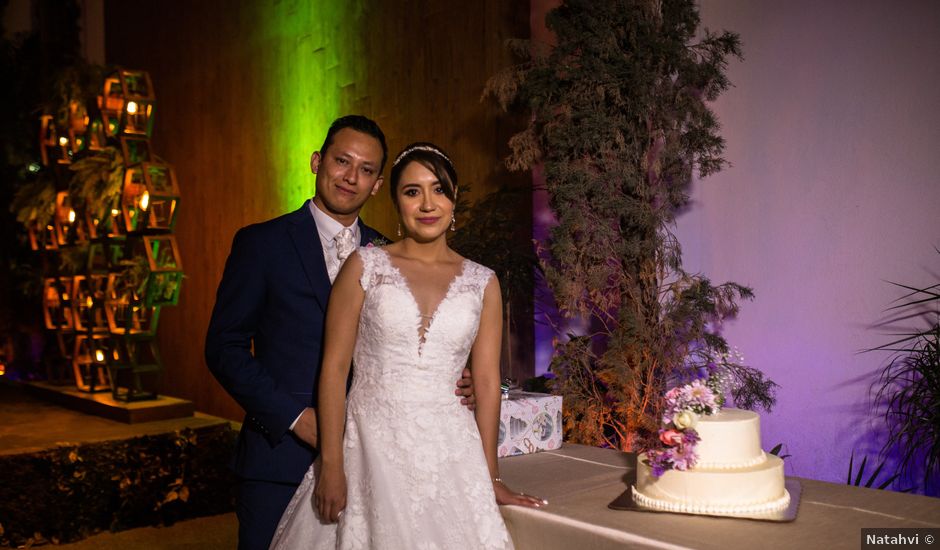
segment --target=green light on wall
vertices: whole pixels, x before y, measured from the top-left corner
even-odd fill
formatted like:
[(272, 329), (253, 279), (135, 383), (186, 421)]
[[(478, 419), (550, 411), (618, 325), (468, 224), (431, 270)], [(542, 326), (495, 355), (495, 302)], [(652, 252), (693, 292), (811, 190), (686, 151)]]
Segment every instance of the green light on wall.
[(356, 99), (350, 96), (357, 81), (361, 83), (366, 67), (360, 43), (361, 4), (342, 0), (321, 0), (314, 2), (302, 0), (287, 0), (259, 5), (258, 18), (261, 29), (257, 46), (262, 53), (264, 84), (264, 109), (269, 133), (265, 144), (274, 172), (270, 179), (285, 212), (295, 209), (314, 193), (314, 178), (309, 169), (310, 154), (320, 147), (330, 123), (336, 118), (346, 113), (345, 108)]

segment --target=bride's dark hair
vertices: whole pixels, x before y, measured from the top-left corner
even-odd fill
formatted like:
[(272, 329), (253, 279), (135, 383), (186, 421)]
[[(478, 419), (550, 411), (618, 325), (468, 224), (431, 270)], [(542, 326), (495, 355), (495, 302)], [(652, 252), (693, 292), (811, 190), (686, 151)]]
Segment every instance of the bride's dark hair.
[(397, 190), (403, 170), (410, 162), (418, 162), (432, 172), (443, 186), (445, 196), (452, 202), (456, 202), (457, 182), (457, 175), (452, 162), (449, 157), (440, 147), (428, 142), (416, 142), (405, 147), (396, 157), (392, 165), (389, 187), (393, 203), (397, 204)]

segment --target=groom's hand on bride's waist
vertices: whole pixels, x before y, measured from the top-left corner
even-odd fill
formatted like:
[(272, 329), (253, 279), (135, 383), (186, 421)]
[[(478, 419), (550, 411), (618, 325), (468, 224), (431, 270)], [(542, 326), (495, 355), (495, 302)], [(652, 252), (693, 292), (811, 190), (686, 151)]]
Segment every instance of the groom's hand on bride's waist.
[(474, 393), (472, 376), (469, 368), (464, 368), (461, 375), (462, 377), (457, 381), (456, 386), (455, 395), (460, 396), (461, 398), (460, 403), (468, 407), (471, 411), (475, 409), (476, 399)]
[(309, 445), (314, 448), (318, 448), (318, 437), (316, 412), (313, 408), (307, 407), (303, 411), (291, 429), (297, 437)]

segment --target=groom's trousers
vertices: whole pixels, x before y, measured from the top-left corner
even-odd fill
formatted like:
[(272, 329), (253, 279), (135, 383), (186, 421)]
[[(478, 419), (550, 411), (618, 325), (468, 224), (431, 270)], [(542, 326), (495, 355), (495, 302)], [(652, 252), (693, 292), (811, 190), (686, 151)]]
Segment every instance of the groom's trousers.
[(297, 489), (298, 485), (239, 479), (236, 512), (239, 524), (238, 545), (238, 550), (267, 550), (283, 513)]

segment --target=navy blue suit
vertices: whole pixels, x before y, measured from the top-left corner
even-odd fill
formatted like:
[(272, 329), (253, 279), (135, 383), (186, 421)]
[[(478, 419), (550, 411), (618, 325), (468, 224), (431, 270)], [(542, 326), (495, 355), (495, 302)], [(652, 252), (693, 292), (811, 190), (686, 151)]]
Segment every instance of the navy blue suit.
[[(318, 374), (322, 357), (325, 313), (331, 287), (318, 231), (307, 201), (300, 209), (272, 220), (242, 228), (235, 236), (218, 291), (207, 334), (205, 352), (207, 364), (214, 375), (246, 412), (233, 463), (233, 469), (242, 481), (239, 507), (239, 548), (267, 548), (283, 509), (316, 455), (316, 451), (297, 438), (288, 428), (305, 407), (316, 407)], [(359, 221), (362, 245), (382, 237)], [(269, 510), (253, 509), (253, 502), (265, 503)]]

